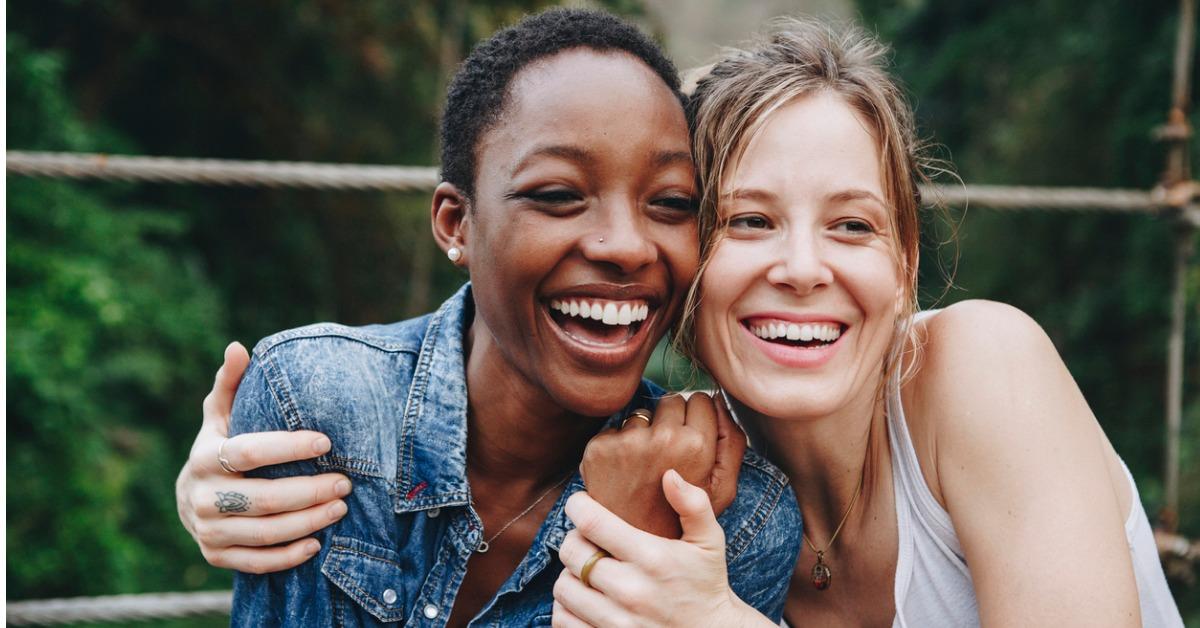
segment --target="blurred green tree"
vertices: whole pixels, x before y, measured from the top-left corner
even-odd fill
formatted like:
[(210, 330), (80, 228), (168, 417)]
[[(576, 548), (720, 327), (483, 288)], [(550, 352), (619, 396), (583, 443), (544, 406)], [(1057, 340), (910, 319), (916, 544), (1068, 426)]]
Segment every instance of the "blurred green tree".
[[(175, 246), (190, 225), (184, 216), (126, 203), (127, 189), (109, 186), (104, 189), (59, 181), (17, 178), (8, 182), (7, 227), (7, 362), (8, 476), (7, 493), (8, 593), (15, 598), (152, 589), (182, 584), (187, 567), (198, 563), (189, 538), (174, 524), (172, 478), (186, 447), (186, 431), (163, 427), (196, 425), (196, 383), (210, 377), (211, 357), (227, 334), (221, 322), (221, 299), (195, 255)], [(96, 150), (102, 135), (80, 121), (64, 91), (61, 56), (32, 51), (20, 37), (10, 36), (7, 44), (8, 138), (15, 145), (51, 150)], [(124, 144), (114, 137), (106, 136), (103, 145)]]

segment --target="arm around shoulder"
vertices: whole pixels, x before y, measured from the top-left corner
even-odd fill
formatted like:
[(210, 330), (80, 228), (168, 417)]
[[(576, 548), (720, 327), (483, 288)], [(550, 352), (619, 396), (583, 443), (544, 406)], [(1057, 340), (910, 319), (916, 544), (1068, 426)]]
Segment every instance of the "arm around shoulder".
[(1137, 591), (1117, 497), (1107, 471), (1107, 447), (1099, 425), (1049, 337), (1034, 320), (1015, 308), (994, 302), (972, 301), (951, 306), (923, 323), (925, 340), (918, 370), (904, 389), (911, 425), (928, 434), (938, 485), (971, 571), (983, 624), (1138, 625)]

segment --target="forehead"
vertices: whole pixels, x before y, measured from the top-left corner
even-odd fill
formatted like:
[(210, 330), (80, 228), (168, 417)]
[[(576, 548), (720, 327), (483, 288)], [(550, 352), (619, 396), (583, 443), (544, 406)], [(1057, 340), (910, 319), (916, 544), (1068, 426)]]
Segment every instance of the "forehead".
[(772, 112), (746, 146), (726, 184), (729, 189), (750, 187), (789, 191), (808, 190), (818, 192), (829, 192), (850, 187), (867, 189), (882, 195), (883, 183), (879, 148), (873, 130), (864, 118), (840, 96), (828, 91), (823, 91), (793, 99)]
[(499, 120), (480, 142), (480, 154), (501, 143), (516, 149), (524, 143), (567, 142), (599, 147), (616, 142), (644, 143), (650, 139), (660, 149), (689, 150), (686, 122), (680, 102), (660, 77), (637, 57), (622, 51), (599, 51), (588, 48), (574, 48), (530, 63), (512, 78)]

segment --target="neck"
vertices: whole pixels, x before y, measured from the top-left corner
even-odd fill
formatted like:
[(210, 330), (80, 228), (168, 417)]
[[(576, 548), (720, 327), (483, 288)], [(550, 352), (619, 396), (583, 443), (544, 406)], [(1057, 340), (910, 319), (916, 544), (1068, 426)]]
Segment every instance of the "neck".
[(556, 483), (580, 463), (585, 445), (601, 426), (603, 419), (579, 416), (566, 411), (541, 388), (530, 382), (508, 362), (478, 316), (466, 336), (468, 411), (467, 467), (472, 484), (479, 482), (503, 484), (510, 489), (533, 491)]
[[(818, 548), (822, 548), (849, 507), (861, 480), (862, 490), (854, 509), (859, 514), (867, 512), (871, 496), (879, 492), (881, 481), (891, 476), (882, 469), (890, 460), (883, 401), (872, 396), (864, 396), (833, 413), (821, 416), (784, 419), (761, 416), (738, 402), (738, 413), (750, 425), (756, 441), (765, 444), (768, 455), (789, 477), (802, 511), (807, 535)], [(846, 526), (851, 526), (857, 517), (852, 512)]]

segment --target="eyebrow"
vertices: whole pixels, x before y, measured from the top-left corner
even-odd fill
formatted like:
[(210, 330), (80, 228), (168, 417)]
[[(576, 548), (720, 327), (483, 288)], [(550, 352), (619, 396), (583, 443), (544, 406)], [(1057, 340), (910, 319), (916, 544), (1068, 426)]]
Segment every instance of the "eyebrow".
[[(558, 158), (578, 163), (584, 166), (592, 166), (597, 159), (586, 149), (577, 145), (550, 144), (536, 147), (525, 155), (512, 169), (511, 175), (515, 175), (537, 158), (546, 157)], [(678, 151), (664, 150), (655, 152), (650, 156), (653, 166), (660, 168), (678, 164), (692, 165), (692, 157), (689, 151)]]
[(779, 196), (767, 190), (755, 188), (736, 188), (725, 197), (730, 200), (747, 200), (767, 204), (776, 202)]
[(529, 152), (512, 168), (511, 176), (523, 170), (531, 161), (541, 157), (554, 157), (587, 165), (592, 165), (595, 161), (594, 157), (584, 148), (574, 145), (551, 144), (538, 146)]
[[(887, 207), (886, 203), (875, 194), (868, 190), (855, 188), (831, 193), (825, 197), (825, 202), (841, 203), (862, 200), (871, 200), (883, 207)], [(766, 204), (778, 202), (778, 195), (770, 191), (757, 188), (737, 188), (725, 197), (731, 200), (747, 200)]]
[(871, 200), (886, 208), (887, 204), (875, 194), (869, 190), (861, 189), (850, 189), (835, 193), (828, 196), (827, 200), (834, 202), (847, 202), (859, 200)]

